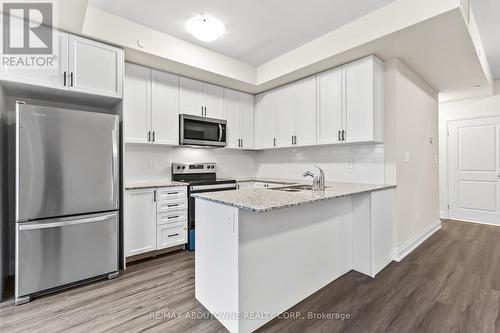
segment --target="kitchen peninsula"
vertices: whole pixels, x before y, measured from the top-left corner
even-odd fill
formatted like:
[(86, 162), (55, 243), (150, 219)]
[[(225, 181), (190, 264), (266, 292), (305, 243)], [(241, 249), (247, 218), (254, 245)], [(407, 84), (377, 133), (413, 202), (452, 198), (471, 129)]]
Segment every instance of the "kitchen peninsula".
[(195, 296), (231, 333), (250, 333), (347, 272), (354, 270), (373, 277), (391, 261), (393, 256), (392, 232), (394, 197), (394, 186), (346, 183), (331, 183), (324, 191), (314, 192), (304, 186), (297, 185), (278, 188), (253, 188), (231, 191), (196, 194), (197, 231), (196, 236)]

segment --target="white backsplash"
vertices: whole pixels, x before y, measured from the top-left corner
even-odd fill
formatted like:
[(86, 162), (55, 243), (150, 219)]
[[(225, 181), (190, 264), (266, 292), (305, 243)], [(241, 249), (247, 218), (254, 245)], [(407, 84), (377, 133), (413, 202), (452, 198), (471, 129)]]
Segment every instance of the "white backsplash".
[(163, 180), (171, 178), (171, 162), (213, 162), (217, 163), (217, 175), (222, 178), (233, 177), (241, 177), (254, 176), (257, 171), (256, 156), (258, 152), (248, 151), (243, 151), (228, 149), (214, 149), (179, 147), (173, 147), (156, 145), (140, 144), (127, 144), (125, 148), (124, 176), (126, 182), (154, 180)]
[(171, 179), (171, 162), (216, 162), (218, 168), (217, 173), (219, 177), (248, 177), (252, 176), (278, 178), (303, 179), (302, 174), (305, 170), (312, 170), (315, 164), (319, 165), (325, 172), (327, 181), (340, 181), (370, 183), (384, 183), (384, 145), (378, 145), (324, 146), (260, 151), (244, 151), (229, 149), (210, 149), (153, 145), (127, 144), (125, 148), (125, 158), (124, 173), (126, 182)]
[(303, 179), (303, 171), (310, 170), (315, 173), (313, 166), (318, 165), (324, 170), (327, 181), (339, 181), (369, 183), (384, 183), (384, 145), (366, 145), (334, 146), (310, 147), (276, 150), (271, 150), (260, 152), (257, 156), (257, 162), (258, 166), (257, 177), (285, 178), (296, 179)]

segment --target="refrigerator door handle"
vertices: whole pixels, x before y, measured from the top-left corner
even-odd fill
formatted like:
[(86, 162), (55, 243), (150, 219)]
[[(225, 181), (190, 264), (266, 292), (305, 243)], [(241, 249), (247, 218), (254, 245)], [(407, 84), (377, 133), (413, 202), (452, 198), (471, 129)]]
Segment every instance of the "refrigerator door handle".
[(31, 224), (27, 223), (19, 224), (19, 231), (28, 230), (34, 230), (39, 229), (54, 228), (73, 225), (81, 224), (98, 222), (108, 220), (112, 218), (116, 217), (116, 213), (111, 213), (105, 215), (94, 217), (68, 221), (48, 223), (37, 223)]
[(118, 208), (118, 204), (117, 200), (118, 200), (117, 192), (115, 188), (118, 182), (118, 158), (117, 137), (117, 133), (116, 129), (112, 129), (112, 146), (113, 144), (112, 153), (112, 184), (111, 189), (112, 197), (112, 201), (115, 208)]

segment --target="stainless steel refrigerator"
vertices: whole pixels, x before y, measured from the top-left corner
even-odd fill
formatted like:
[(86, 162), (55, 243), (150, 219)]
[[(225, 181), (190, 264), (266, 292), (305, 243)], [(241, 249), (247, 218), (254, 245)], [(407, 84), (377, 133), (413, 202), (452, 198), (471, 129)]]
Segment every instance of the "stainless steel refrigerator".
[(115, 277), (118, 271), (118, 234), (119, 178), (118, 155), (119, 123), (118, 116), (84, 111), (54, 108), (17, 102), (16, 107), (16, 257), (15, 290), (16, 304), (28, 302), (32, 296), (97, 277)]

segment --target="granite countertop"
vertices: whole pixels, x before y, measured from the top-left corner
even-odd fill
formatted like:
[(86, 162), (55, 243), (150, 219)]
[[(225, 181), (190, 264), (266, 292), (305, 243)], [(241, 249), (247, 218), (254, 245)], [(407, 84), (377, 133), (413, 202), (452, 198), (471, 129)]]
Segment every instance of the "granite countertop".
[(182, 182), (167, 180), (153, 180), (151, 181), (129, 182), (128, 181), (125, 185), (125, 190), (135, 190), (140, 189), (155, 188), (168, 187), (187, 186), (187, 184)]
[(328, 183), (327, 187), (324, 192), (317, 193), (310, 191), (290, 192), (278, 191), (265, 188), (250, 188), (238, 190), (193, 194), (192, 196), (197, 198), (211, 201), (239, 208), (256, 212), (263, 212), (311, 203), (313, 202), (327, 200), (379, 190), (396, 187), (396, 185), (384, 185), (334, 182), (336, 183)]

